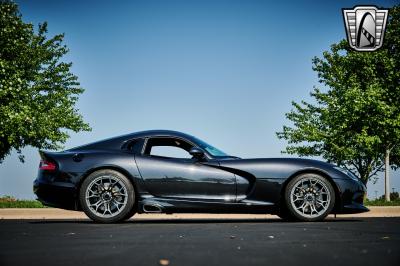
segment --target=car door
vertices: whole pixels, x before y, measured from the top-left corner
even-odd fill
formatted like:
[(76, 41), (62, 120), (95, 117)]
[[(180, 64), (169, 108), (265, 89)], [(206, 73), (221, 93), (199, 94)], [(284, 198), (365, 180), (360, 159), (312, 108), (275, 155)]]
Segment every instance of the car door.
[(236, 183), (234, 174), (222, 170), (216, 167), (219, 163), (214, 163), (206, 160), (202, 161), (192, 158), (188, 152), (193, 145), (186, 140), (170, 137), (159, 137), (155, 138), (150, 138), (146, 141), (144, 151), (134, 157), (141, 175), (147, 189), (151, 194), (157, 197), (164, 197), (195, 200), (195, 199), (202, 200), (232, 201), (236, 200)]

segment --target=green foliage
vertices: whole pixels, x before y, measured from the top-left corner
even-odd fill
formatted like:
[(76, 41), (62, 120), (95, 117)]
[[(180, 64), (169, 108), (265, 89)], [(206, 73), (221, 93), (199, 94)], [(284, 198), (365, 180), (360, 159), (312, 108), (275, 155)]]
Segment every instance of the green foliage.
[(89, 125), (85, 123), (74, 107), (78, 99), (78, 95), (84, 91), (79, 85), (78, 78), (70, 72), (72, 63), (63, 62), (62, 57), (69, 51), (63, 43), (64, 34), (57, 35), (51, 38), (46, 38), (47, 28), (47, 23), (40, 24), (36, 34), (32, 24), (23, 23), (18, 7), (14, 2), (0, 0), (0, 131), (0, 162), (14, 149), (20, 152), (22, 148), (28, 145), (42, 149), (59, 149), (69, 136), (68, 129), (75, 132), (91, 130)]
[(18, 200), (13, 197), (9, 196), (3, 196), (5, 197), (0, 197), (0, 208), (46, 208), (43, 204), (38, 201), (34, 200)]
[(325, 51), (322, 58), (314, 57), (313, 62), (313, 70), (318, 73), (319, 82), (323, 85), (323, 89), (315, 88), (311, 93), (314, 103), (309, 103), (304, 101), (300, 103), (292, 102), (294, 108), (285, 116), (292, 122), (294, 126), (284, 126), (282, 132), (278, 132), (276, 136), (289, 142), (285, 152), (302, 156), (321, 156), (325, 159), (346, 168), (358, 176), (365, 183), (379, 171), (382, 170), (385, 150), (391, 150), (391, 167), (398, 167), (400, 163), (400, 39), (400, 6), (396, 6), (389, 10), (389, 17), (383, 47), (375, 52), (361, 52), (353, 51), (345, 40), (331, 46), (330, 51)]
[(400, 201), (399, 193), (397, 192), (394, 192), (390, 193), (390, 198), (393, 202), (393, 200), (398, 200), (399, 199)]
[[(389, 196), (390, 196), (390, 199), (391, 201), (400, 200), (399, 195), (399, 193), (397, 192), (391, 192)], [(378, 200), (385, 200), (385, 195), (383, 195), (379, 197)]]
[(400, 200), (399, 198), (395, 199), (393, 199), (390, 201), (389, 202), (384, 199), (384, 195), (382, 198), (373, 200), (366, 199), (364, 202), (364, 205), (369, 206), (400, 206)]

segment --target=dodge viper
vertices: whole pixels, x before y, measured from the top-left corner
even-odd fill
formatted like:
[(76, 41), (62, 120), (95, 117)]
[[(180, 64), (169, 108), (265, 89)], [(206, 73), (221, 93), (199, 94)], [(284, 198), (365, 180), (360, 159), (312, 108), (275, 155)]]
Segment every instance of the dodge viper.
[(41, 158), (38, 175), (34, 182), (33, 189), (39, 200), (45, 205), (85, 212), (88, 217), (97, 222), (110, 223), (122, 221), (130, 218), (136, 213), (244, 213), (275, 214), (286, 220), (295, 221), (321, 221), (329, 214), (354, 213), (369, 211), (362, 203), (367, 189), (358, 178), (346, 170), (325, 162), (315, 160), (292, 158), (270, 158), (244, 159), (229, 155), (195, 137), (184, 133), (166, 130), (150, 130), (119, 136), (59, 152), (39, 151)]

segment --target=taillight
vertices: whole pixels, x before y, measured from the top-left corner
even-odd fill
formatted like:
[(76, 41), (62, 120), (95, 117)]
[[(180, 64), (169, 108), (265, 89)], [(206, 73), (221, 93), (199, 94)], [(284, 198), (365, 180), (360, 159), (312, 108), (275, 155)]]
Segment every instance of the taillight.
[(44, 160), (41, 160), (39, 165), (39, 169), (42, 170), (51, 171), (55, 171), (56, 169), (56, 164), (52, 162)]

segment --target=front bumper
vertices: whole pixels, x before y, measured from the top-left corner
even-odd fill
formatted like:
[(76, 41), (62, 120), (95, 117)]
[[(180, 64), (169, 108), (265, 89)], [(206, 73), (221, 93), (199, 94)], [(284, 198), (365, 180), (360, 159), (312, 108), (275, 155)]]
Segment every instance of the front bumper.
[(360, 213), (367, 212), (370, 210), (362, 204), (354, 203), (349, 205), (344, 205), (341, 212), (339, 213), (344, 214), (349, 214)]
[(341, 204), (337, 204), (335, 209), (335, 213), (340, 214), (360, 213), (369, 211), (369, 209), (364, 206), (363, 203), (367, 190), (365, 186), (362, 182), (354, 180), (349, 178), (350, 179), (336, 179), (335, 182), (338, 186), (340, 196), (339, 203)]
[(72, 210), (77, 210), (78, 208), (77, 195), (77, 191), (74, 184), (65, 182), (48, 182), (42, 179), (36, 179), (33, 184), (33, 191), (37, 196), (39, 201), (43, 203), (44, 205), (54, 207)]

